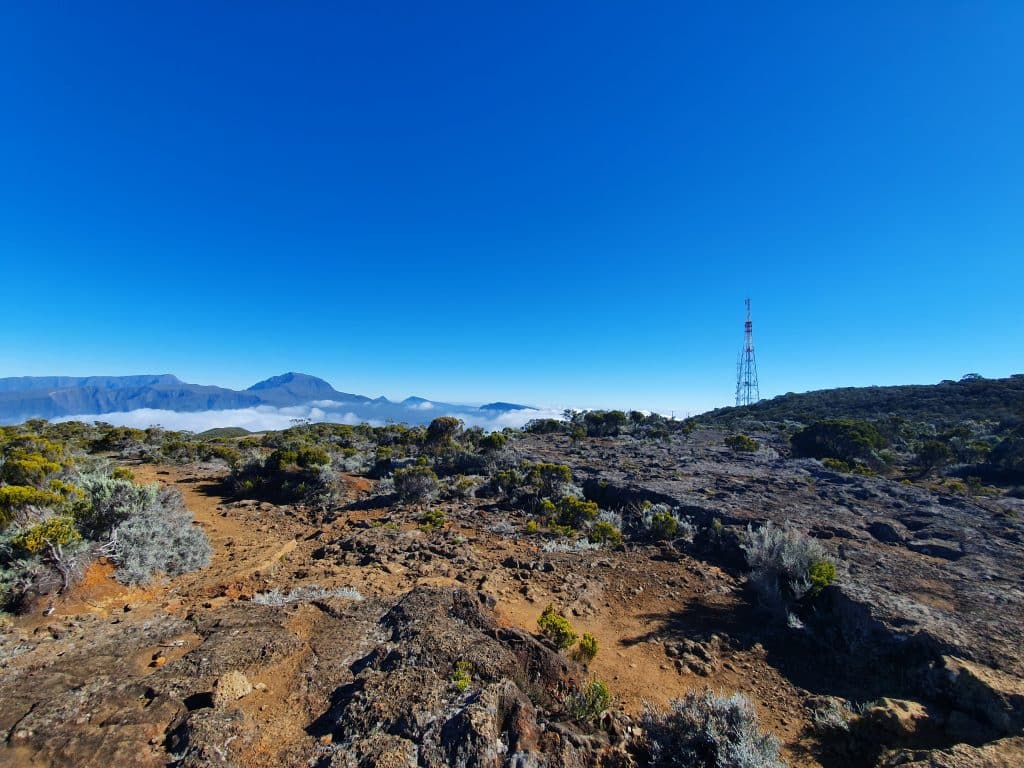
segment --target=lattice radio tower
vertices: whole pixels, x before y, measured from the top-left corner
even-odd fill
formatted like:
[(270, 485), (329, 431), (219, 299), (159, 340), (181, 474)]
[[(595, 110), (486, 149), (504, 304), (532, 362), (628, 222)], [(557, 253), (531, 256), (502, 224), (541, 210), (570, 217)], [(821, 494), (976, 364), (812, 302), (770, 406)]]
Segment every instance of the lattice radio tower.
[(758, 379), (752, 331), (751, 308), (751, 302), (748, 297), (745, 301), (746, 313), (744, 344), (739, 356), (737, 364), (736, 399), (736, 406), (749, 405), (760, 400)]

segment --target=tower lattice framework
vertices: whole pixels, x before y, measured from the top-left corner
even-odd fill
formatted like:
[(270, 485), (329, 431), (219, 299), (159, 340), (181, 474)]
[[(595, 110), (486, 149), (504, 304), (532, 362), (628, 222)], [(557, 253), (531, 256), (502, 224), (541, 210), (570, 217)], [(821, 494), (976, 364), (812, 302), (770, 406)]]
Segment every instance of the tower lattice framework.
[(751, 312), (751, 302), (748, 297), (745, 301), (746, 313), (744, 344), (739, 354), (737, 365), (736, 396), (736, 406), (749, 405), (760, 400), (758, 378), (753, 339)]

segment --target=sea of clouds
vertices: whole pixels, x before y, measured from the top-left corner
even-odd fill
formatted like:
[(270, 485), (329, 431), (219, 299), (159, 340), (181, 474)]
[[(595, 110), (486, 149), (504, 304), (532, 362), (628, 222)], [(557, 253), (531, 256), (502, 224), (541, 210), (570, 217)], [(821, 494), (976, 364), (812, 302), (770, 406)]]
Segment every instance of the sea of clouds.
[[(350, 402), (346, 407), (332, 401), (319, 401), (304, 405), (277, 407), (264, 405), (247, 408), (188, 412), (153, 409), (142, 409), (98, 415), (88, 414), (65, 416), (54, 421), (104, 422), (120, 426), (143, 428), (158, 426), (166, 429), (202, 432), (212, 428), (239, 427), (255, 432), (285, 429), (303, 421), (348, 424), (368, 423), (374, 426), (383, 426), (385, 420), (355, 413)], [(428, 409), (421, 404), (409, 408), (407, 418), (393, 419), (412, 424), (421, 424), (443, 415), (451, 415), (461, 419), (468, 427), (477, 426), (489, 431), (521, 427), (531, 420), (539, 418), (562, 418), (562, 409), (523, 410), (496, 412), (464, 408), (449, 410), (431, 402)]]

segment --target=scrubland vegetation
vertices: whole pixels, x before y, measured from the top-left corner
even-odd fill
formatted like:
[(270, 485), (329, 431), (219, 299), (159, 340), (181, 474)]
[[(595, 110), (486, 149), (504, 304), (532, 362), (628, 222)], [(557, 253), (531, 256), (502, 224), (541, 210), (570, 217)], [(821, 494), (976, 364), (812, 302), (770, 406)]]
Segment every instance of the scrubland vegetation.
[(204, 533), (195, 527), (177, 492), (134, 483), (129, 472), (87, 453), (91, 437), (99, 438), (81, 425), (30, 424), (0, 429), (0, 601), (0, 605), (12, 610), (36, 595), (65, 591), (80, 578), (90, 563), (103, 556), (115, 564), (117, 578), (129, 584), (146, 583), (158, 575), (174, 576), (207, 565), (212, 554)]
[[(174, 489), (135, 482), (140, 465), (205, 467), (224, 511), (260, 509), (293, 523), (290, 546), (307, 554), (292, 570), (303, 582), (275, 584), (265, 579), (286, 561), (260, 568), (260, 586), (245, 598), (254, 609), (298, 611), (308, 605), (345, 623), (372, 589), (323, 580), (340, 568), (378, 568), (409, 590), (414, 573), (484, 591), (503, 583), (503, 597), (529, 601), (528, 641), (480, 618), (458, 602), (440, 612), (451, 634), (422, 659), (402, 644), (421, 641), (423, 612), (387, 614), (389, 643), (370, 655), (382, 680), (401, 662), (427, 665), (444, 693), (430, 693), (453, 711), (486, 699), (494, 711), (541, 711), (580, 744), (617, 745), (638, 765), (767, 768), (784, 765), (779, 741), (759, 724), (751, 701), (739, 694), (755, 653), (764, 653), (812, 689), (863, 691), (863, 700), (809, 702), (809, 724), (842, 722), (843, 755), (869, 766), (883, 737), (871, 730), (867, 701), (890, 695), (928, 697), (929, 706), (946, 706), (955, 698), (941, 665), (972, 616), (933, 607), (976, 585), (950, 581), (941, 599), (906, 610), (928, 630), (901, 636), (906, 583), (922, 591), (990, 541), (976, 535), (958, 543), (956, 527), (973, 515), (1007, 548), (1015, 541), (1024, 477), (1024, 378), (992, 382), (973, 377), (926, 391), (901, 387), (867, 398), (861, 390), (796, 395), (682, 421), (631, 411), (566, 412), (564, 420), (540, 419), (519, 430), (485, 433), (444, 416), (423, 427), (309, 424), (260, 435), (222, 429), (203, 434), (38, 421), (0, 430), (0, 600), (10, 613), (41, 607), (73, 588), (90, 564), (104, 558), (124, 585), (144, 584), (204, 568), (211, 560), (211, 546)], [(642, 644), (666, 649), (656, 674), (722, 676), (732, 687), (685, 694), (630, 721), (616, 690), (620, 654)], [(497, 637), (531, 658), (531, 678), (514, 678), (529, 703), (502, 700), (493, 660), (474, 648)], [(659, 610), (641, 614), (652, 623), (611, 641), (595, 616), (650, 598)], [(1006, 642), (989, 648), (961, 648), (956, 652), (997, 667)], [(929, 583), (914, 570), (885, 573), (897, 552), (914, 556), (913, 569), (931, 567)], [(809, 748), (825, 756), (838, 730), (810, 729)], [(902, 669), (895, 677), (850, 683), (855, 669), (889, 670)], [(653, 596), (640, 585), (648, 568), (667, 575)], [(826, 671), (786, 668), (786, 658), (815, 658)], [(867, 597), (883, 583), (891, 592), (876, 605)], [(438, 559), (449, 563), (435, 575), (423, 565)], [(334, 729), (334, 737), (353, 743), (352, 730)], [(481, 630), (473, 644), (462, 643), (460, 633)], [(758, 712), (773, 698), (761, 690)], [(613, 596), (610, 584), (630, 584)], [(428, 686), (421, 670), (414, 685)]]

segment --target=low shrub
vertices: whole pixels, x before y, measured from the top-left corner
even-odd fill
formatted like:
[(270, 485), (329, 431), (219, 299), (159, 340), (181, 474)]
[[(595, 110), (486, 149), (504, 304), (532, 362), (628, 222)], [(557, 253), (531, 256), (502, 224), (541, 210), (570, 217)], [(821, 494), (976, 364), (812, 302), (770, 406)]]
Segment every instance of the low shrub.
[(624, 411), (614, 410), (612, 411), (588, 411), (583, 416), (583, 422), (588, 436), (595, 437), (617, 436), (630, 421)]
[(171, 488), (160, 493), (156, 502), (140, 512), (129, 517), (115, 527), (109, 547), (111, 556), (117, 567), (116, 578), (127, 584), (139, 584), (148, 582), (157, 574), (172, 576), (198, 569), (207, 565), (212, 555), (210, 544), (203, 531), (194, 525), (192, 515), (185, 509), (180, 493)]
[(695, 532), (694, 528), (688, 519), (680, 517), (668, 504), (658, 504), (645, 504), (641, 514), (641, 526), (645, 536), (655, 541), (661, 541), (682, 538), (692, 539)]
[(915, 456), (915, 460), (923, 475), (929, 474), (933, 471), (940, 468), (952, 460), (954, 456), (952, 451), (946, 443), (939, 440), (925, 440), (918, 448)]
[(610, 691), (605, 683), (596, 679), (588, 682), (583, 687), (572, 691), (565, 696), (564, 703), (568, 714), (575, 719), (582, 722), (592, 722), (597, 720), (601, 714), (612, 706), (613, 701)]
[(449, 481), (449, 492), (453, 497), (461, 499), (470, 499), (474, 494), (478, 484), (476, 480), (471, 477), (467, 477), (460, 475)]
[(831, 457), (827, 457), (821, 461), (824, 467), (833, 471), (844, 473), (848, 473), (852, 471), (850, 464), (840, 459)]
[(578, 636), (568, 619), (556, 610), (553, 605), (549, 603), (542, 613), (538, 623), (542, 635), (552, 642), (560, 650), (564, 650), (572, 646), (576, 641)]
[(267, 592), (255, 594), (252, 599), (253, 604), (278, 607), (298, 602), (336, 598), (359, 601), (364, 599), (360, 592), (354, 588), (346, 587), (327, 589), (315, 583), (294, 588), (286, 594), (275, 588)]
[[(578, 553), (600, 549), (601, 545), (597, 543), (591, 542), (584, 538), (574, 539), (568, 538), (575, 532), (571, 529), (555, 531), (566, 538), (548, 541), (542, 545), (541, 550), (546, 553)], [(559, 527), (552, 526), (552, 531)]]
[(760, 447), (760, 443), (756, 440), (744, 434), (729, 435), (725, 440), (725, 444), (736, 452), (756, 452)]
[(801, 533), (788, 525), (781, 528), (774, 526), (770, 521), (757, 530), (749, 526), (741, 544), (751, 570), (750, 583), (765, 604), (776, 607), (784, 607), (807, 596), (814, 596), (835, 579), (835, 565), (829, 561), (820, 542)]
[(292, 467), (307, 469), (330, 465), (331, 459), (327, 451), (318, 446), (309, 446), (304, 445), (277, 449), (268, 457), (266, 464), (268, 468), (277, 471), (283, 470)]
[(833, 419), (816, 422), (793, 435), (791, 442), (794, 457), (805, 457), (821, 459), (832, 457), (851, 463), (858, 459), (869, 463), (879, 461), (876, 452), (886, 446), (886, 440), (874, 425), (867, 422), (851, 419)]
[(563, 496), (555, 505), (558, 524), (576, 529), (580, 528), (597, 517), (599, 510), (597, 503), (580, 499), (573, 496)]
[(598, 652), (598, 641), (591, 633), (584, 633), (580, 639), (578, 645), (573, 654), (575, 659), (584, 664), (589, 664), (596, 656)]
[(109, 476), (100, 472), (81, 474), (75, 482), (85, 492), (83, 503), (76, 506), (74, 515), (79, 526), (88, 538), (105, 539), (116, 526), (133, 516), (139, 515), (157, 503), (160, 487), (156, 484), (141, 486), (127, 479)]
[(951, 492), (960, 495), (967, 495), (968, 491), (968, 487), (962, 481), (956, 480), (950, 480), (945, 483), (945, 487)]
[(479, 444), (480, 449), (485, 452), (495, 452), (504, 448), (508, 440), (508, 436), (501, 432), (496, 431), (487, 434), (480, 439)]
[(49, 545), (62, 546), (76, 541), (80, 541), (82, 537), (76, 528), (74, 519), (66, 516), (59, 515), (48, 518), (11, 538), (13, 546), (30, 554), (35, 554), (45, 551)]
[(564, 494), (565, 487), (572, 484), (572, 475), (571, 470), (566, 464), (542, 463), (525, 466), (526, 482), (531, 485), (536, 496), (543, 498), (553, 498)]
[(425, 513), (420, 519), (420, 529), (426, 532), (438, 530), (444, 527), (447, 521), (444, 512), (438, 508)]
[(527, 423), (523, 428), (524, 431), (535, 434), (552, 434), (564, 431), (566, 428), (566, 422), (560, 420), (549, 418), (543, 419), (534, 419)]
[(17, 517), (18, 510), (30, 507), (49, 507), (58, 505), (63, 502), (63, 497), (59, 493), (47, 490), (38, 489), (32, 486), (10, 485), (0, 486), (0, 528), (4, 527)]
[(457, 438), (465, 426), (460, 419), (452, 416), (440, 416), (431, 421), (427, 428), (425, 438), (427, 444), (438, 447), (451, 445)]
[(472, 664), (467, 661), (460, 661), (456, 663), (455, 668), (451, 676), (451, 681), (457, 690), (461, 693), (468, 689), (472, 681)]
[(706, 689), (701, 693), (691, 692), (673, 702), (668, 713), (645, 712), (641, 721), (645, 731), (644, 742), (652, 768), (786, 768), (780, 756), (778, 739), (760, 730), (752, 704), (739, 693), (725, 698)]
[(524, 481), (520, 472), (513, 468), (508, 469), (499, 469), (493, 472), (490, 478), (489, 487), (496, 494), (511, 497), (517, 493), (521, 487)]
[(481, 455), (475, 452), (454, 445), (449, 447), (438, 450), (435, 455), (434, 468), (439, 475), (472, 475), (483, 474), (486, 470), (487, 460)]
[(808, 594), (812, 596), (816, 596), (825, 588), (829, 586), (834, 582), (836, 575), (836, 568), (835, 564), (827, 560), (822, 560), (813, 563), (809, 568), (808, 575), (811, 586)]
[(587, 535), (589, 541), (611, 547), (616, 547), (622, 544), (623, 539), (621, 530), (608, 521), (603, 520), (599, 520), (592, 526)]
[(409, 503), (416, 503), (428, 501), (437, 497), (439, 490), (438, 478), (431, 468), (427, 466), (414, 465), (403, 469), (396, 470), (393, 475), (395, 489), (401, 501)]

